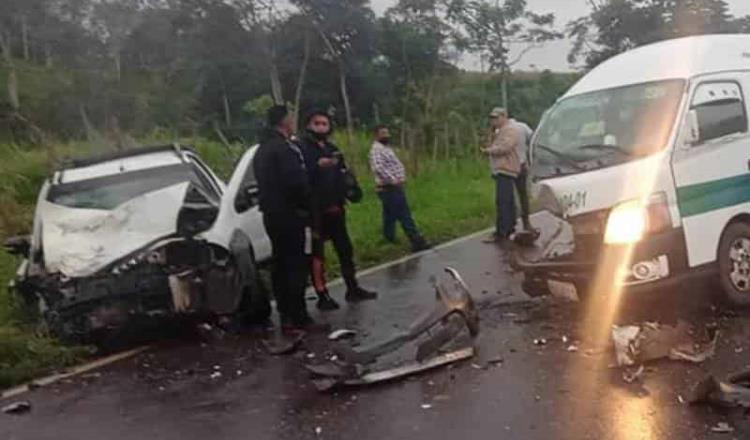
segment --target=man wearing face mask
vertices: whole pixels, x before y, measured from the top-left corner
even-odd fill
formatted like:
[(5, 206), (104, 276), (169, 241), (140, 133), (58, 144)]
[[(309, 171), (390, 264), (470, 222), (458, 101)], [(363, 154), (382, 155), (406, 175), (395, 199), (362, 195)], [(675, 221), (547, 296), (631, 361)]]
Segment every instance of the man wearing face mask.
[(390, 134), (387, 126), (381, 125), (374, 130), (375, 138), (369, 156), (370, 167), (375, 176), (376, 190), (382, 203), (383, 233), (385, 239), (390, 242), (395, 242), (396, 226), (397, 222), (401, 223), (402, 228), (410, 241), (413, 253), (428, 249), (431, 247), (419, 232), (411, 214), (403, 187), (406, 181), (405, 168), (390, 146)]
[(308, 115), (305, 121), (306, 130), (301, 143), (312, 191), (313, 222), (312, 277), (313, 286), (318, 296), (317, 306), (321, 310), (334, 310), (339, 308), (338, 303), (330, 296), (326, 284), (324, 258), (326, 240), (331, 241), (339, 259), (342, 275), (347, 288), (345, 299), (350, 302), (376, 299), (377, 295), (360, 287), (356, 278), (356, 270), (353, 258), (353, 247), (347, 230), (345, 210), (347, 199), (347, 185), (344, 180), (349, 173), (341, 151), (329, 140), (332, 130), (330, 117), (326, 111), (316, 110)]

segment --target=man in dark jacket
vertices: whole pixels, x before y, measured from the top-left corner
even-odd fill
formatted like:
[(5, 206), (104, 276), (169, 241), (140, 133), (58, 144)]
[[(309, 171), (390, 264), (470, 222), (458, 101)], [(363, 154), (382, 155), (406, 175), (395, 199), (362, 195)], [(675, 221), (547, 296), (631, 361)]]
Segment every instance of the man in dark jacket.
[(301, 144), (312, 192), (313, 243), (312, 250), (312, 282), (319, 299), (317, 305), (320, 310), (336, 310), (340, 306), (330, 297), (326, 284), (324, 258), (326, 241), (331, 240), (336, 251), (347, 290), (345, 298), (350, 302), (375, 299), (377, 295), (360, 287), (356, 278), (356, 270), (353, 258), (353, 247), (347, 231), (345, 209), (347, 189), (345, 179), (347, 171), (343, 156), (336, 146), (328, 140), (331, 133), (331, 121), (327, 112), (320, 110), (310, 112), (305, 121), (306, 131)]
[(309, 267), (309, 257), (311, 242), (310, 219), (310, 189), (303, 157), (298, 146), (293, 143), (289, 139), (293, 131), (293, 123), (285, 106), (274, 106), (267, 111), (268, 132), (266, 138), (260, 145), (253, 161), (254, 172), (258, 183), (259, 195), (259, 207), (263, 214), (264, 225), (272, 243), (273, 257), (272, 283), (283, 328), (288, 329), (308, 327), (313, 323), (306, 310), (305, 291)]

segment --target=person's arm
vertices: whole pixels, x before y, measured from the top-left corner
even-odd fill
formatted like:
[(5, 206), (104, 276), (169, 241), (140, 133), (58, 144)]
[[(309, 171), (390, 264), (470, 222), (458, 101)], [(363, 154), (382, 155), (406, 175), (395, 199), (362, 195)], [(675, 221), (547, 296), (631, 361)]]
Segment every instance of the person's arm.
[(502, 129), (495, 137), (490, 147), (486, 148), (484, 152), (491, 155), (499, 156), (503, 156), (511, 153), (517, 149), (518, 139), (518, 135), (512, 127), (507, 127), (509, 128)]

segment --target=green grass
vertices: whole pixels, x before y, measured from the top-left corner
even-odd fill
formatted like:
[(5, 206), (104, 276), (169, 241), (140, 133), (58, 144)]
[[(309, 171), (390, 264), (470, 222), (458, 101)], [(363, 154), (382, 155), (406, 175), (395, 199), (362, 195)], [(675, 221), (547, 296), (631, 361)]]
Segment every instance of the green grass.
[[(491, 226), (493, 214), (493, 185), (485, 162), (474, 157), (415, 161), (408, 151), (399, 151), (407, 165), (409, 178), (406, 189), (414, 217), (423, 235), (433, 243), (442, 242)], [(17, 263), (16, 259), (0, 250), (0, 389), (38, 376), (81, 360), (88, 351), (78, 347), (64, 347), (53, 339), (35, 333), (36, 324), (21, 312), (5, 288), (14, 273)], [(103, 152), (101, 147), (82, 142), (54, 146), (51, 150), (25, 149), (0, 144), (0, 238), (29, 232), (38, 188), (53, 167), (52, 162), (61, 158)], [(360, 269), (379, 264), (410, 253), (409, 245), (399, 227), (397, 244), (386, 243), (382, 238), (381, 208), (367, 164), (369, 141), (367, 134), (359, 133), (351, 144), (347, 144), (344, 135), (338, 134), (337, 141), (351, 165), (355, 169), (365, 193), (363, 202), (348, 206), (348, 225), (355, 249), (355, 258)], [(243, 151), (241, 147), (228, 148), (218, 143), (201, 139), (188, 139), (182, 141), (193, 145), (201, 156), (221, 177), (228, 178), (231, 174), (236, 160)], [(338, 274), (338, 261), (330, 248), (329, 279)], [(156, 134), (142, 143), (149, 144), (171, 141), (163, 134)]]

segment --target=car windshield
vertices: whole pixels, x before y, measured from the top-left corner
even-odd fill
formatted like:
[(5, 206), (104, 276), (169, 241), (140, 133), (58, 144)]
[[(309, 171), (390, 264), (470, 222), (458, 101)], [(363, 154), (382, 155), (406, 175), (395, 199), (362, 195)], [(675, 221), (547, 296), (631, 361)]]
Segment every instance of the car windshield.
[(190, 182), (202, 188), (207, 188), (206, 180), (200, 177), (198, 172), (191, 164), (181, 164), (153, 168), (125, 173), (52, 186), (48, 195), (48, 201), (56, 204), (74, 208), (82, 208), (110, 210), (138, 196), (184, 182)]
[(656, 152), (664, 147), (673, 125), (684, 86), (684, 80), (668, 80), (598, 91), (568, 98), (561, 101), (545, 116), (535, 142), (536, 174), (541, 177), (576, 172), (618, 164)]

